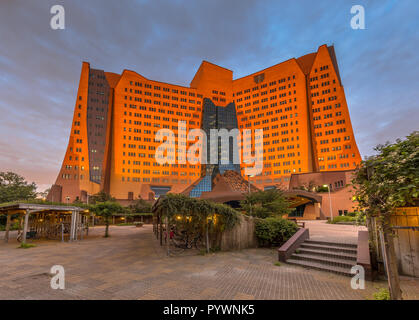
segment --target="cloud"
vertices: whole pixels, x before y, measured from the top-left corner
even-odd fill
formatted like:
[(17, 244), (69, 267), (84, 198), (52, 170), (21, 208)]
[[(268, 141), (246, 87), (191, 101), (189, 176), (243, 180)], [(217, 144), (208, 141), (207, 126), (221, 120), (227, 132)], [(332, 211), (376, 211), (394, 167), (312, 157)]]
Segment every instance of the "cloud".
[[(419, 24), (417, 19), (419, 8), (417, 1), (389, 1), (365, 2), (366, 30), (352, 30), (349, 25), (351, 16), (349, 1), (267, 1), (240, 0), (182, 1), (154, 1), (50, 0), (42, 1), (2, 0), (0, 7), (0, 170), (13, 170), (44, 186), (53, 183), (64, 155), (71, 123), (82, 61), (89, 61), (92, 67), (118, 73), (125, 69), (131, 69), (149, 78), (165, 82), (188, 85), (202, 60), (208, 60), (233, 70), (236, 78), (252, 73), (282, 61), (314, 51), (322, 44), (334, 44), (350, 110), (352, 122), (360, 150), (363, 156), (372, 154), (374, 145), (406, 135), (417, 128), (419, 101), (418, 79), (419, 69)], [(62, 4), (66, 11), (66, 29), (54, 31), (49, 26), (51, 5)]]

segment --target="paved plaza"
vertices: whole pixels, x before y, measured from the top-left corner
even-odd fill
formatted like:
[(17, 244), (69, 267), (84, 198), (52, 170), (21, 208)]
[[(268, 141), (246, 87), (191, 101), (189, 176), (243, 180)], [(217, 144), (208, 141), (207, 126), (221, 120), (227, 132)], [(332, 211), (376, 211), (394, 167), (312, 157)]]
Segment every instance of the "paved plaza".
[(358, 231), (362, 230), (366, 231), (368, 229), (364, 226), (350, 225), (334, 224), (330, 224), (326, 223), (326, 220), (312, 220), (308, 221), (305, 221), (305, 227), (309, 229), (310, 239), (314, 240), (323, 241), (327, 241), (345, 243), (349, 243), (356, 244), (358, 236)]
[[(70, 243), (64, 243), (52, 241), (36, 241), (36, 247), (25, 249), (18, 249), (18, 244), (14, 238), (7, 244), (0, 240), (0, 299), (242, 299), (372, 299), (372, 294), (382, 287), (386, 287), (386, 281), (368, 282), (365, 290), (353, 290), (350, 286), (350, 278), (338, 275), (303, 268), (282, 263), (279, 267), (273, 264), (277, 261), (276, 249), (251, 249), (234, 252), (223, 252), (207, 255), (191, 255), (167, 257), (165, 251), (154, 237), (151, 225), (140, 228), (130, 226), (122, 227), (115, 226), (110, 228), (111, 238), (103, 238), (104, 227), (92, 228), (86, 240)], [(62, 265), (65, 269), (65, 281), (66, 287), (63, 291), (50, 289), (50, 268), (54, 265)], [(405, 299), (419, 299), (419, 280), (402, 278), (402, 286)], [(312, 226), (312, 233), (315, 238), (317, 228)], [(319, 229), (332, 227), (319, 224)], [(351, 232), (339, 232), (349, 237)]]

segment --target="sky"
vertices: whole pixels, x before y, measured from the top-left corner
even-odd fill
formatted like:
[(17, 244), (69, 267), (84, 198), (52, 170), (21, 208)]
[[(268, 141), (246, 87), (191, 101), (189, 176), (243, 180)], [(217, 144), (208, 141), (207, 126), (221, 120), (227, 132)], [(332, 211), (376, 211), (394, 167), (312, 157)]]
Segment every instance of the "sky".
[[(233, 77), (238, 78), (292, 58), (316, 51), (321, 44), (334, 45), (356, 140), (362, 156), (372, 155), (374, 146), (403, 137), (419, 128), (419, 1), (415, 0), (309, 0), (169, 0), (165, 1), (125, 0), (114, 1), (96, 0), (0, 0), (0, 171), (13, 171), (22, 175), (30, 182), (34, 181), (42, 191), (54, 183), (64, 156), (70, 132), (82, 61), (90, 62), (90, 67), (120, 74), (125, 69), (133, 70), (149, 79), (188, 86), (203, 59), (235, 71)], [(50, 27), (51, 7), (58, 4), (65, 8), (65, 30), (54, 30)], [(365, 30), (352, 30), (350, 23), (352, 16), (350, 10), (353, 5), (362, 5), (365, 9)]]

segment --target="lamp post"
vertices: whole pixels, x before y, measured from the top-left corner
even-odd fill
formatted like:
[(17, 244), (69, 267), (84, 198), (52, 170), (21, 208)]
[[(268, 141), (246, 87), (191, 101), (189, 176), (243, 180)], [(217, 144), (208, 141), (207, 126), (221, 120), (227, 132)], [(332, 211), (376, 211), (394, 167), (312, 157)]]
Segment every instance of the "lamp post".
[(331, 195), (330, 190), (330, 185), (325, 185), (327, 184), (323, 185), (323, 187), (327, 187), (328, 189), (329, 199), (330, 213), (330, 217), (331, 221), (333, 220), (332, 209)]
[(254, 175), (248, 175), (248, 192), (250, 195), (251, 191), (251, 187), (250, 178), (256, 176)]

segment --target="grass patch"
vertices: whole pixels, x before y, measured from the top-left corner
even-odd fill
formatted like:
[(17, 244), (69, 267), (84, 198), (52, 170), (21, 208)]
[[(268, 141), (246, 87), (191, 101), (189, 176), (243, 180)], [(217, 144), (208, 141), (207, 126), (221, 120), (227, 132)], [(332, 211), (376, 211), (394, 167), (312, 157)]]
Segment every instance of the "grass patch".
[(281, 263), (277, 261), (277, 262), (274, 263), (274, 265), (279, 267), (280, 265), (281, 267)]
[(132, 226), (135, 224), (133, 223), (119, 223), (121, 224), (116, 224), (116, 226)]
[(388, 289), (386, 288), (382, 288), (377, 291), (379, 292), (374, 293), (373, 296), (374, 300), (390, 300), (390, 294)]
[(18, 248), (28, 249), (29, 248), (36, 247), (36, 246), (35, 244), (21, 243), (21, 244)]
[(327, 223), (331, 224), (335, 224), (343, 222), (348, 222), (355, 223), (357, 219), (355, 218), (357, 217), (345, 216), (336, 216), (338, 217), (334, 217), (333, 220), (328, 220)]

